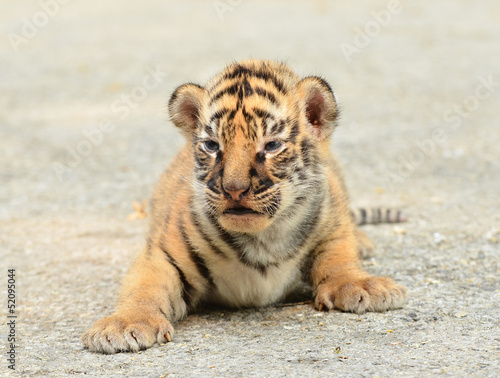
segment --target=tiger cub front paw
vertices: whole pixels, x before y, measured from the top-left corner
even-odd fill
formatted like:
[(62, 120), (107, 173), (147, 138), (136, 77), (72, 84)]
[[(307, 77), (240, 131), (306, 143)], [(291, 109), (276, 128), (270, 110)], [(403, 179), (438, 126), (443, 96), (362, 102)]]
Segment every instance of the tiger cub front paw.
[(338, 308), (340, 310), (361, 314), (370, 311), (380, 312), (393, 309), (401, 308), (405, 302), (406, 296), (406, 290), (403, 286), (395, 284), (391, 279), (382, 277), (369, 277), (346, 282), (344, 281), (340, 283), (333, 280), (327, 280), (318, 286), (315, 301), (315, 305), (318, 310)]
[(150, 347), (156, 343), (161, 344), (171, 340), (174, 333), (174, 329), (168, 320), (164, 316), (132, 315), (116, 313), (98, 321), (88, 330), (82, 336), (83, 345), (92, 351), (110, 354), (120, 352), (131, 351), (136, 352)]

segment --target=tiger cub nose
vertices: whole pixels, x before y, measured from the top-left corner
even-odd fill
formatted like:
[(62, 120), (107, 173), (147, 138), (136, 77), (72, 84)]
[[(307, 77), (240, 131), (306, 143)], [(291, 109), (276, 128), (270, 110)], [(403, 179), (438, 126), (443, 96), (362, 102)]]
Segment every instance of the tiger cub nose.
[(223, 185), (223, 189), (226, 197), (235, 201), (242, 200), (249, 191), (249, 187), (245, 185), (240, 185), (231, 184), (227, 185)]

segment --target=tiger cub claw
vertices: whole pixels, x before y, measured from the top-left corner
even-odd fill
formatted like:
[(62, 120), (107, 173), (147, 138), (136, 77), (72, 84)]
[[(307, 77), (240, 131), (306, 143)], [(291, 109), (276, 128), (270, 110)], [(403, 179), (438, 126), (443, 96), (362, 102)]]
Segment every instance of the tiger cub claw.
[(344, 311), (360, 314), (364, 313), (368, 311), (375, 312), (381, 312), (402, 307), (406, 298), (406, 290), (403, 286), (395, 284), (391, 279), (383, 277), (369, 277), (352, 282), (344, 283), (339, 285), (334, 281), (328, 281), (320, 285), (317, 290), (317, 294), (315, 300), (315, 306), (320, 312), (324, 307), (328, 310), (335, 308)]
[(160, 316), (154, 318), (150, 317), (129, 317), (118, 314), (114, 314), (96, 322), (93, 326), (82, 335), (82, 340), (85, 347), (94, 352), (99, 352), (109, 354), (132, 351), (136, 352), (150, 347), (156, 343), (161, 344), (171, 341), (174, 334), (174, 330), (171, 324), (164, 318)]

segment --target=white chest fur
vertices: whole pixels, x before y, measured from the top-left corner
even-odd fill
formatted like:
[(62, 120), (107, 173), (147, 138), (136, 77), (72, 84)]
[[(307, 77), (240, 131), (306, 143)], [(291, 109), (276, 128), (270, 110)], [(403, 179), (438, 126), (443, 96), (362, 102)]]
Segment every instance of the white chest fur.
[(295, 260), (292, 259), (277, 266), (271, 266), (266, 269), (265, 273), (254, 268), (243, 265), (239, 261), (231, 260), (224, 261), (213, 274), (214, 283), (217, 288), (217, 292), (213, 299), (224, 304), (237, 307), (264, 306), (278, 301), (288, 294), (299, 284), (300, 278), (300, 273)]

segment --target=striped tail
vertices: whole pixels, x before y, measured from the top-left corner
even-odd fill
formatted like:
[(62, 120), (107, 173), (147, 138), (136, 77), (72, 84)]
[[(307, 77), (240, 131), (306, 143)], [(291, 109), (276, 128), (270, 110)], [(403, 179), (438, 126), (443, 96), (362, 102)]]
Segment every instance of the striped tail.
[(363, 208), (359, 208), (357, 209), (351, 210), (351, 215), (356, 225), (374, 224), (387, 223), (399, 223), (407, 221), (407, 218), (402, 213), (399, 209), (389, 208), (373, 208), (369, 209)]

